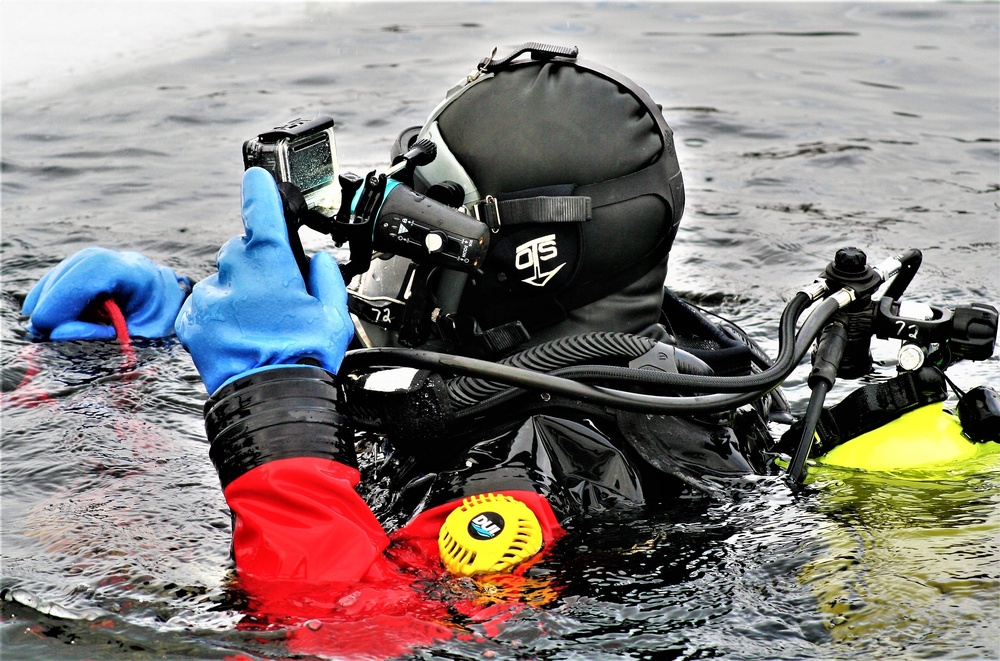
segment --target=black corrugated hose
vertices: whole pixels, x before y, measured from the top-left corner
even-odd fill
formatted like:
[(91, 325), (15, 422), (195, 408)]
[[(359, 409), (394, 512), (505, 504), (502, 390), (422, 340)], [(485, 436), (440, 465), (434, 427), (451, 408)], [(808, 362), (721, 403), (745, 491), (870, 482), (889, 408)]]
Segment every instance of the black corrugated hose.
[[(685, 414), (724, 411), (751, 402), (777, 387), (799, 363), (830, 316), (839, 309), (839, 303), (831, 298), (818, 305), (796, 335), (795, 326), (799, 316), (808, 308), (813, 299), (801, 291), (786, 306), (779, 323), (779, 354), (773, 365), (759, 373), (742, 376), (711, 376), (642, 370), (630, 370), (647, 380), (675, 392), (712, 393), (674, 396), (656, 396), (593, 386), (560, 376), (563, 372), (588, 368), (558, 368), (549, 373), (541, 373), (517, 366), (419, 350), (384, 348), (353, 351), (346, 355), (342, 372), (374, 366), (415, 366), (464, 376), (483, 381), (504, 383), (516, 390), (503, 390), (474, 404), (456, 404), (462, 417), (474, 410), (501, 403), (522, 389), (536, 390), (626, 410), (670, 414)], [(588, 349), (572, 344), (561, 344), (558, 351), (568, 356)], [(551, 357), (532, 355), (529, 360), (547, 364)], [(528, 352), (546, 353), (546, 345), (541, 345)], [(463, 381), (460, 395), (464, 400), (468, 385)], [(623, 379), (627, 368), (607, 368), (618, 370)], [(627, 350), (627, 343), (614, 350)]]

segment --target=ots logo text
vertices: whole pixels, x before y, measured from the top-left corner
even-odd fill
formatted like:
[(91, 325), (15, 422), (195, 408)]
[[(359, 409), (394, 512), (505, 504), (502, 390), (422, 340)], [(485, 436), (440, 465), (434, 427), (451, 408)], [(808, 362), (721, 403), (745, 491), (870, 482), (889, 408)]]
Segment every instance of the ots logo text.
[(561, 263), (547, 271), (543, 270), (543, 262), (549, 262), (558, 257), (558, 252), (554, 233), (531, 240), (520, 245), (515, 250), (514, 266), (518, 271), (531, 270), (531, 275), (521, 281), (538, 287), (543, 287), (565, 266), (565, 262)]

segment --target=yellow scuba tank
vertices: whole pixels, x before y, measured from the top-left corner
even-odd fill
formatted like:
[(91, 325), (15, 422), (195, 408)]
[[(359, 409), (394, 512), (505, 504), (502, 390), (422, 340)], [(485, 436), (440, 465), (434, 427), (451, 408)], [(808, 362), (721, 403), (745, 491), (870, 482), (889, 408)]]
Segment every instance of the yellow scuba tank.
[(1000, 444), (993, 442), (973, 443), (963, 433), (958, 418), (943, 408), (943, 403), (937, 402), (910, 411), (872, 431), (860, 435), (834, 448), (815, 460), (820, 464), (871, 471), (885, 471), (902, 470), (971, 459), (1000, 452)]

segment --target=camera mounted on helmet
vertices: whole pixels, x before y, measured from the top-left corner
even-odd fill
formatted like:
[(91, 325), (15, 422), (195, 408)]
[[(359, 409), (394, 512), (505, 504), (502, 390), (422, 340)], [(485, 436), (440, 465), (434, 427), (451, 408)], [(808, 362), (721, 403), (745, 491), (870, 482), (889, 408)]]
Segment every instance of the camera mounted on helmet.
[[(429, 163), (436, 157), (434, 142), (422, 139), (394, 159), (393, 166), (385, 173), (370, 172), (363, 178), (351, 173), (339, 173), (333, 141), (333, 120), (326, 116), (315, 120), (296, 119), (244, 142), (244, 167), (264, 167), (276, 178), (282, 199), (290, 244), (304, 278), (309, 265), (297, 233), (302, 225), (331, 236), (337, 245), (349, 244), (351, 259), (340, 267), (346, 282), (370, 269), (373, 253), (388, 252), (449, 273), (456, 292), (451, 297), (457, 303), (464, 272), (477, 268), (482, 262), (489, 244), (489, 230), (478, 220), (414, 191), (393, 177), (404, 176), (417, 165)], [(386, 308), (375, 307), (375, 322), (386, 322), (393, 317)], [(372, 311), (355, 301), (355, 312), (364, 317), (372, 317)], [(409, 317), (420, 320), (424, 316), (410, 313)]]
[(425, 346), (467, 355), (494, 357), (559, 336), (599, 330), (635, 333), (659, 322), (668, 254), (683, 212), (684, 189), (670, 131), (659, 108), (642, 88), (617, 72), (577, 59), (577, 49), (528, 43), (499, 60), (493, 52), (446, 97), (421, 128), (405, 131), (392, 151), (393, 166), (384, 174), (370, 173), (364, 178), (338, 171), (333, 148), (326, 188), (336, 179), (343, 202), (336, 213), (316, 203), (292, 175), (311, 152), (299, 148), (327, 130), (331, 146), (333, 120), (295, 121), (264, 133), (244, 145), (244, 164), (268, 168), (279, 182), (294, 248), (306, 264), (295, 231), (304, 224), (351, 248), (351, 261), (342, 267), (346, 280), (362, 275), (351, 288), (350, 306), (360, 323), (358, 336), (369, 346)]

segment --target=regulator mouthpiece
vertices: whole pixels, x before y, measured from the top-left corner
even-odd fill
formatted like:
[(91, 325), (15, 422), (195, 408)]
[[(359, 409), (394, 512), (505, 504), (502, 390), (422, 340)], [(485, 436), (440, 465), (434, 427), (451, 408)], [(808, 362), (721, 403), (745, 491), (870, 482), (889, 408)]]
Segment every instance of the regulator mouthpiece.
[(544, 537), (537, 517), (524, 503), (506, 495), (489, 493), (465, 498), (459, 507), (451, 512), (442, 526), (439, 535), (439, 549), (444, 566), (451, 573), (462, 576), (506, 572), (535, 555), (542, 549)]

